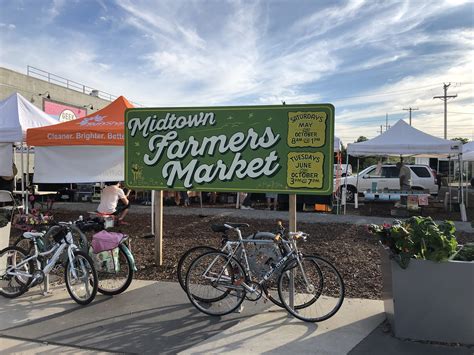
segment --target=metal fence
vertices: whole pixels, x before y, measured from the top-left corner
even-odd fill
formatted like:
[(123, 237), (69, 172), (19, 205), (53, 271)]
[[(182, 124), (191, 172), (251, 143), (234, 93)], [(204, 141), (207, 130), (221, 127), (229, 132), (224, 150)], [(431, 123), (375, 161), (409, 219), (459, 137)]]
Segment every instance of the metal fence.
[(54, 84), (61, 86), (95, 97), (106, 100), (111, 101), (116, 100), (117, 96), (104, 92), (98, 90), (88, 86), (62, 77), (42, 70), (28, 65), (27, 68), (27, 76), (35, 77), (48, 82)]

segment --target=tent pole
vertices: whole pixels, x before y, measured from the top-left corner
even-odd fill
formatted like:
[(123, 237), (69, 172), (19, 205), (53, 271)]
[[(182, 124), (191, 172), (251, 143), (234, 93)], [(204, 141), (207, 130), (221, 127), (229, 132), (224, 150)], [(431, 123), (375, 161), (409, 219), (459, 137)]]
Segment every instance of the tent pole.
[(460, 207), (461, 219), (464, 223), (465, 222), (467, 221), (466, 208), (465, 210), (464, 199), (464, 194), (463, 187), (464, 183), (463, 174), (463, 166), (462, 153), (458, 155), (459, 168), (460, 172), (460, 185), (461, 191), (460, 189), (461, 195), (461, 202)]
[[(342, 191), (342, 195), (341, 198), (343, 198), (342, 202), (344, 206), (343, 214), (345, 215), (346, 213), (346, 204), (347, 206), (346, 200), (347, 182), (347, 173), (346, 176), (344, 178), (344, 183)], [(347, 167), (349, 159), (349, 155), (346, 149), (346, 170), (347, 168)]]
[(30, 155), (29, 146), (25, 147), (27, 148), (26, 165), (26, 187), (28, 188), (30, 186), (29, 173), (29, 163)]
[[(13, 156), (13, 163), (16, 167), (17, 166), (16, 157), (16, 149), (15, 144), (12, 144)], [(19, 174), (14, 174), (14, 190), (17, 190), (17, 175)]]
[[(340, 200), (341, 196), (339, 194), (340, 186), (341, 176), (339, 176), (339, 171), (342, 170), (341, 164), (342, 160), (342, 153), (338, 151), (337, 155), (337, 159), (336, 180), (336, 190), (334, 195), (336, 198), (336, 214), (339, 215), (340, 213), (340, 206), (341, 208)], [(346, 173), (347, 175), (347, 170)]]
[(448, 156), (448, 180), (447, 178), (448, 183), (449, 199), (449, 212), (453, 211), (452, 210), (452, 206), (451, 189), (450, 181), (451, 173), (451, 156)]
[(20, 156), (21, 166), (21, 192), (22, 200), (25, 212), (25, 214), (28, 214), (29, 209), (28, 204), (28, 199), (26, 195), (25, 197), (25, 184), (24, 165), (23, 148), (23, 144), (22, 141), (20, 146), (21, 148)]
[(360, 159), (358, 156), (357, 161), (357, 170), (356, 187), (357, 192), (356, 195), (354, 197), (355, 204), (355, 208), (358, 208), (358, 188), (359, 172), (359, 165)]
[(466, 194), (465, 203), (467, 208), (469, 205), (469, 191), (468, 174), (469, 162), (463, 161), (464, 166), (463, 167), (463, 172), (465, 166), (466, 180), (466, 184), (465, 188)]

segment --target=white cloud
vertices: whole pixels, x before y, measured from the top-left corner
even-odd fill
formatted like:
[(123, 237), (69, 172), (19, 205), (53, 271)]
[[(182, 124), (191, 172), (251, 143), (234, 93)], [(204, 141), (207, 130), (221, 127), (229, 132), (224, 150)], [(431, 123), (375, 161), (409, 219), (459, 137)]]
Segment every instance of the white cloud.
[(16, 29), (16, 25), (11, 23), (10, 24), (0, 23), (0, 28), (7, 28), (8, 30), (12, 30)]
[(51, 6), (49, 7), (48, 5), (47, 10), (47, 16), (48, 16), (47, 20), (48, 22), (52, 22), (55, 18), (61, 14), (62, 9), (65, 5), (66, 1), (64, 0), (53, 0)]
[[(135, 63), (129, 55), (123, 62), (100, 36), (96, 40), (86, 33), (56, 31), (62, 35), (56, 37), (54, 23), (50, 23), (50, 32), (28, 37), (1, 33), (2, 47), (1, 64), (22, 71), (29, 64), (113, 94), (124, 95), (147, 106), (171, 106), (241, 104), (280, 104), (283, 100), (288, 104), (320, 102), (327, 99), (334, 79), (345, 94), (333, 94), (336, 107), (336, 133), (346, 141), (353, 141), (360, 135), (375, 136), (380, 124), (384, 124), (386, 111), (393, 124), (396, 117), (407, 117), (406, 107), (420, 107), (414, 114), (414, 123), (430, 133), (442, 135), (442, 102), (431, 97), (442, 94), (442, 82), (473, 82), (473, 29), (437, 28), (424, 25), (453, 9), (452, 1), (439, 3), (350, 1), (345, 4), (311, 12), (290, 24), (284, 22), (284, 17), (274, 18), (266, 5), (256, 2), (218, 2), (140, 1), (120, 0), (117, 7), (112, 2), (98, 1), (103, 11), (98, 20), (110, 22), (111, 33), (116, 27), (121, 32), (117, 45), (123, 52), (138, 49)], [(473, 112), (474, 85), (453, 85), (448, 92), (458, 94), (458, 98), (449, 103), (450, 136), (472, 134), (472, 116), (453, 112)], [(67, 2), (55, 1), (51, 9), (51, 15), (59, 16)], [(357, 77), (360, 82), (349, 88), (343, 85), (345, 76)], [(372, 84), (370, 76), (379, 76), (379, 84)], [(58, 48), (67, 55), (58, 56)], [(132, 31), (133, 37), (122, 35)], [(435, 50), (422, 49), (435, 46)]]

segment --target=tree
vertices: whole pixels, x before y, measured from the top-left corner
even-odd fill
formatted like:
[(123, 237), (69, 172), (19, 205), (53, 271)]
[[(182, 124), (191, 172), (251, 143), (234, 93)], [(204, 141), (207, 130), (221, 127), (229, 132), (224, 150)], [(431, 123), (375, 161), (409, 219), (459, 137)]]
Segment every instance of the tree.
[(367, 141), (368, 139), (367, 137), (363, 136), (359, 136), (357, 140), (356, 139), (356, 143), (361, 142)]
[(461, 144), (465, 144), (469, 142), (469, 139), (468, 138), (456, 137), (457, 138), (452, 138), (451, 140), (456, 141), (460, 141), (463, 143)]

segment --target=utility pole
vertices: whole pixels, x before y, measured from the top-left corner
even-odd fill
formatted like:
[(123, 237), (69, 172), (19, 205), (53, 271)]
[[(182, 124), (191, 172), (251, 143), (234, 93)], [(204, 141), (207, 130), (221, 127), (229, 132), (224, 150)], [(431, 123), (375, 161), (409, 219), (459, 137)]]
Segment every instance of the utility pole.
[(443, 87), (444, 91), (444, 95), (442, 96), (436, 96), (432, 98), (434, 99), (438, 98), (444, 101), (444, 139), (447, 139), (447, 100), (451, 98), (455, 98), (457, 97), (457, 93), (456, 95), (447, 95), (447, 91), (451, 83), (448, 84), (444, 83)]
[(379, 133), (382, 134), (383, 132), (383, 125), (380, 125), (380, 129)]
[(413, 108), (409, 107), (408, 109), (404, 108), (403, 110), (405, 110), (409, 111), (409, 124), (411, 127), (412, 123), (412, 111), (420, 110), (417, 108)]

